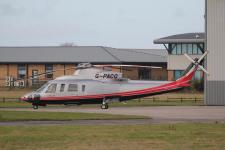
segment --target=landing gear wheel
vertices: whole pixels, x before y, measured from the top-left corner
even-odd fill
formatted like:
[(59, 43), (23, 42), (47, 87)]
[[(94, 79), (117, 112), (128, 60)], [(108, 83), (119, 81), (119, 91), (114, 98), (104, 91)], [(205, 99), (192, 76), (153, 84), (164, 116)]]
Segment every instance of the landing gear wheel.
[(101, 109), (108, 109), (109, 107), (107, 103), (106, 104), (102, 104), (101, 107)]
[(38, 109), (38, 105), (33, 105), (33, 109)]

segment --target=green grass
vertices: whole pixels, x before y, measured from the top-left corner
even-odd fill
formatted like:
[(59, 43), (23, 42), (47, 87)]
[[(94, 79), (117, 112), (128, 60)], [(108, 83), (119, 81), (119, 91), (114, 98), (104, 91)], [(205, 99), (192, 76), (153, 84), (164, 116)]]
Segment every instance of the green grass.
[(27, 108), (31, 108), (32, 106), (32, 104), (30, 103), (24, 102), (20, 101), (22, 102), (16, 101), (8, 101), (4, 102), (0, 101), (0, 108), (22, 108), (26, 107)]
[(76, 150), (114, 150), (140, 150), (138, 149), (145, 150), (169, 150), (174, 149), (181, 150), (222, 150), (225, 146), (225, 124), (162, 124), (160, 125), (108, 125), (104, 126), (97, 125), (93, 126), (89, 125), (74, 125), (52, 126), (0, 126), (0, 144), (1, 150), (41, 150), (59, 150), (63, 149)]
[(148, 118), (143, 116), (125, 115), (114, 115), (106, 114), (88, 113), (83, 113), (65, 112), (39, 112), (21, 111), (0, 111), (0, 121), (36, 121), (40, 120), (44, 121), (49, 120), (54, 120), (58, 121), (65, 120), (84, 120), (91, 119), (100, 120), (119, 119), (139, 119)]
[(10, 98), (19, 98), (28, 93), (33, 91), (33, 89), (26, 88), (22, 89), (14, 88), (16, 89), (12, 88), (13, 89), (5, 88), (0, 88), (0, 97), (3, 98), (1, 97)]

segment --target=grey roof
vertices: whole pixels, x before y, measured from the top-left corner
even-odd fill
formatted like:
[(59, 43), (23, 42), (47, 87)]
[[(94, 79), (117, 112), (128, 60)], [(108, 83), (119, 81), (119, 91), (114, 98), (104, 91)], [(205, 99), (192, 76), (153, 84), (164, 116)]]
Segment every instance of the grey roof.
[(99, 63), (107, 63), (140, 62), (161, 62), (165, 63), (167, 62), (166, 58), (167, 54), (165, 54), (166, 50), (152, 50), (122, 49), (118, 49), (106, 47), (98, 46), (74, 46), (70, 47), (54, 46), (46, 46), (44, 47), (0, 47), (0, 63), (78, 63), (82, 62)]
[(156, 63), (161, 62), (167, 62), (167, 52), (166, 50), (158, 49), (157, 50), (151, 49), (120, 49), (110, 48), (106, 48), (110, 53), (117, 57), (117, 58), (123, 62), (152, 62)]
[(205, 40), (205, 33), (198, 32), (196, 33), (191, 33), (179, 34), (166, 37), (165, 37), (158, 39), (154, 40), (154, 43), (157, 44), (161, 44), (176, 43), (203, 43)]

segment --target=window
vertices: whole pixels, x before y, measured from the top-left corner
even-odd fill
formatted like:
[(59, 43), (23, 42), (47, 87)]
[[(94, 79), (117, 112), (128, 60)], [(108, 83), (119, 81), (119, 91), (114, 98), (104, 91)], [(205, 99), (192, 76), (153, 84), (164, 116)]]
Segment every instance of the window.
[(78, 91), (78, 85), (76, 84), (69, 84), (68, 91), (69, 92), (73, 92)]
[(171, 49), (172, 49), (171, 53), (174, 55), (176, 55), (177, 54), (176, 49), (176, 44), (171, 44)]
[(47, 79), (52, 79), (53, 77), (53, 71), (52, 73), (53, 69), (53, 65), (51, 64), (46, 64), (45, 67), (45, 72), (47, 73), (46, 76)]
[(201, 48), (202, 49), (204, 49), (204, 44), (202, 43), (200, 44), (170, 44), (169, 47), (171, 50), (171, 54), (174, 55), (181, 55), (186, 53), (192, 55), (202, 54)]
[(202, 78), (201, 73), (201, 71), (196, 71), (195, 74), (192, 79), (195, 80), (200, 80)]
[(43, 86), (36, 90), (36, 92), (41, 93), (49, 84), (50, 83), (45, 83)]
[(187, 53), (187, 44), (182, 44), (182, 54), (183, 54)]
[(180, 78), (183, 74), (183, 71), (181, 70), (175, 70), (174, 73), (174, 79), (176, 80)]
[(193, 54), (198, 54), (198, 50), (196, 49), (198, 49), (197, 44), (193, 44)]
[(61, 84), (60, 88), (60, 92), (64, 92), (65, 84)]
[(55, 83), (53, 84), (51, 84), (47, 89), (46, 93), (55, 93), (56, 92), (57, 84)]
[(24, 65), (18, 65), (18, 79), (24, 79), (26, 75), (26, 66)]
[(201, 48), (204, 49), (203, 44), (199, 44), (198, 49), (198, 54), (203, 54), (201, 50)]
[(140, 68), (138, 73), (139, 77), (139, 79), (143, 80), (147, 80), (150, 79), (150, 70), (145, 68)]
[(177, 44), (176, 51), (177, 49), (177, 53), (178, 55), (182, 54), (182, 48), (181, 44)]
[(192, 44), (187, 44), (187, 52), (188, 54), (192, 54), (193, 52), (192, 53), (193, 48), (192, 50)]
[(82, 85), (82, 92), (86, 91), (85, 90), (85, 85)]

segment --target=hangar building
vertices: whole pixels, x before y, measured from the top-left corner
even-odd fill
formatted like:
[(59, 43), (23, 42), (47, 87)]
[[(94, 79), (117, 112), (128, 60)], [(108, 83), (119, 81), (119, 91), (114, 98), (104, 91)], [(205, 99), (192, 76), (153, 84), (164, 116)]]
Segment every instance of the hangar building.
[[(0, 82), (3, 87), (5, 84), (6, 77), (10, 77), (10, 82), (6, 82), (7, 86), (13, 84), (30, 85), (37, 85), (42, 84), (47, 81), (63, 75), (69, 75), (73, 74), (74, 70), (63, 70), (48, 74), (32, 80), (26, 80), (31, 77), (41, 73), (48, 72), (59, 69), (65, 69), (75, 67), (79, 63), (85, 62), (89, 62), (93, 64), (131, 64), (151, 66), (158, 66), (163, 68), (158, 69), (140, 68), (116, 68), (117, 71), (122, 71), (125, 77), (132, 79), (159, 80), (167, 80), (167, 54), (166, 50), (152, 49), (119, 49), (107, 47), (97, 46), (60, 46), (56, 47), (0, 47)], [(17, 83), (16, 82), (19, 78), (23, 82)]]
[(206, 29), (205, 27), (206, 33), (206, 48), (209, 52), (208, 56), (207, 57), (206, 63), (205, 63), (210, 74), (211, 75), (207, 76), (205, 87), (205, 104), (208, 105), (225, 105), (225, 51), (225, 0), (206, 0), (205, 3), (205, 21)]

